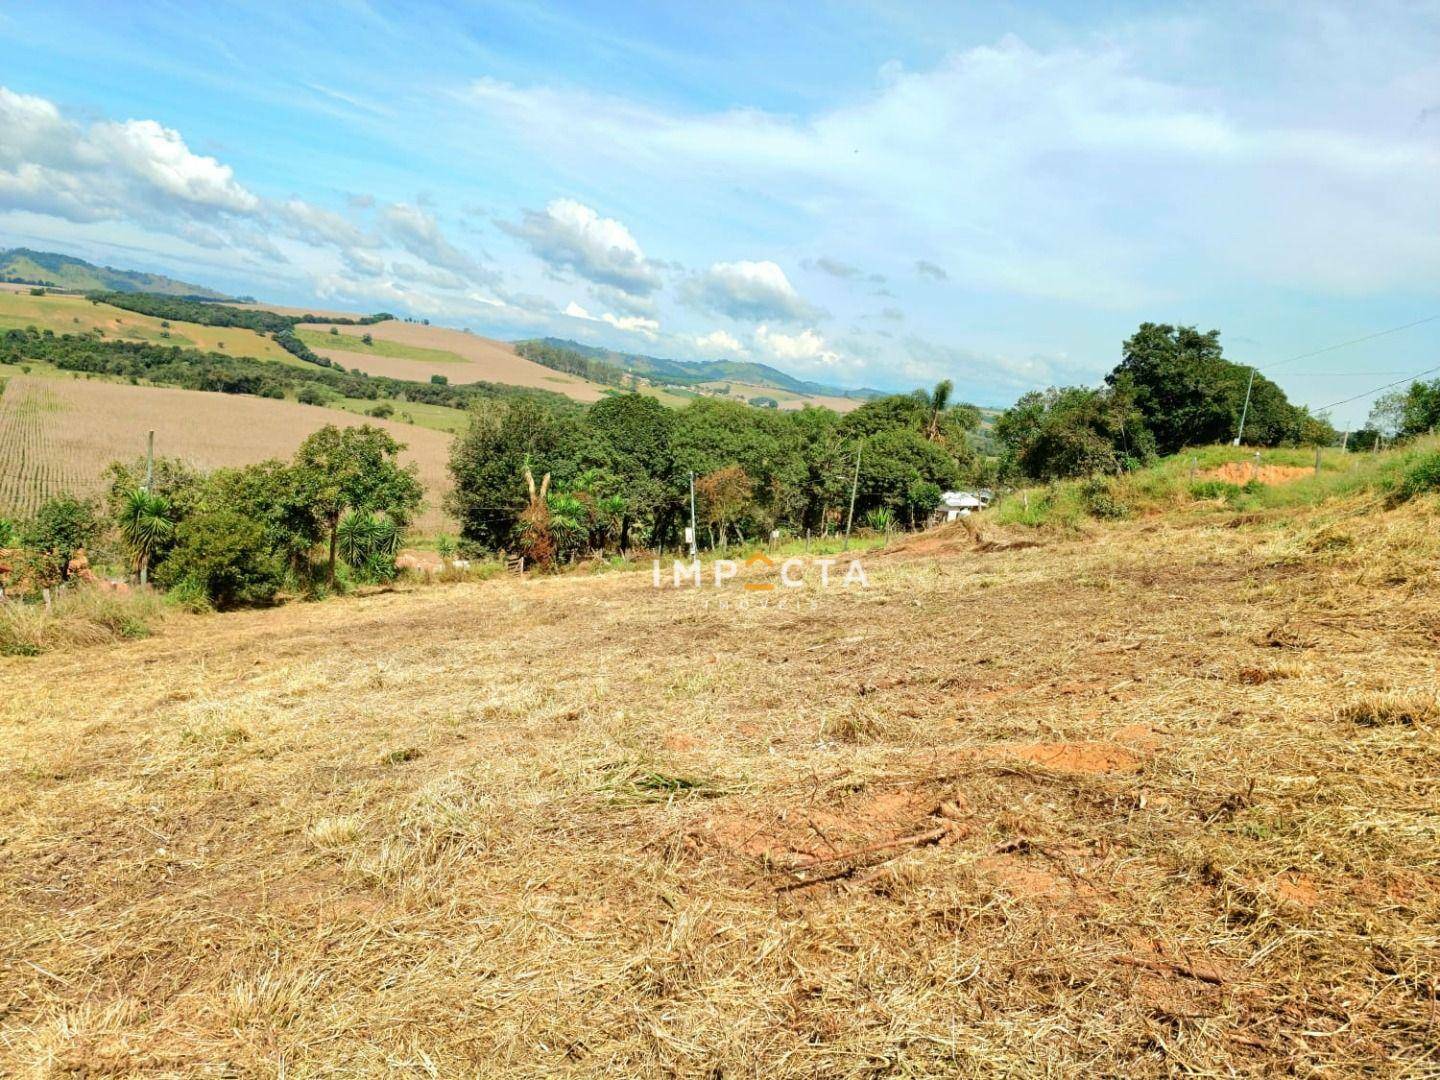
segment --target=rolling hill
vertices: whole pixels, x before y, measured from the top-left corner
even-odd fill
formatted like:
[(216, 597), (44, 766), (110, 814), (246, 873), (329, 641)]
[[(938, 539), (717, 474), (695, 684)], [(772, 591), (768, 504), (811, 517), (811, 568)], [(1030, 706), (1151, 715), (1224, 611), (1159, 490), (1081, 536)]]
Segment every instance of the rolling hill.
[(632, 373), (682, 385), (689, 384), (698, 385), (715, 382), (736, 382), (786, 391), (804, 396), (864, 399), (883, 396), (885, 392), (871, 388), (843, 388), (797, 378), (767, 364), (749, 361), (724, 360), (686, 361), (621, 352), (582, 344), (569, 339), (546, 338), (538, 340), (547, 345), (572, 351), (592, 359), (600, 360)]
[(22, 284), (46, 286), (79, 291), (101, 290), (125, 292), (145, 292), (212, 300), (232, 299), (227, 295), (200, 285), (160, 275), (96, 265), (73, 256), (18, 247), (0, 252), (0, 281)]

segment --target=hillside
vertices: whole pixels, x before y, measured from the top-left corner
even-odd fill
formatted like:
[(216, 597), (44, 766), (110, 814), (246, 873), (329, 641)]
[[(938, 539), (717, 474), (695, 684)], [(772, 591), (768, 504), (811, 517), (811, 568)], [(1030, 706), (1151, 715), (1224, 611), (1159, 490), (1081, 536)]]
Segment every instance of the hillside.
[(426, 489), (427, 509), (416, 522), (419, 532), (430, 532), (453, 527), (440, 505), (450, 483), (447, 471), (450, 437), (445, 433), (391, 420), (377, 420), (334, 409), (256, 397), (99, 381), (11, 375), (0, 388), (0, 517), (26, 517), (46, 498), (66, 492), (83, 497), (101, 494), (105, 467), (113, 460), (132, 461), (144, 452), (147, 431), (156, 431), (156, 452), (206, 470), (290, 456), (307, 435), (330, 423), (342, 426), (367, 423), (383, 427), (409, 447), (402, 459), (416, 464)]
[[(453, 329), (395, 320), (366, 327), (339, 325), (331, 335), (331, 324), (315, 324), (300, 331), (300, 338), (320, 354), (347, 368), (357, 368), (369, 374), (423, 380), (440, 374), (453, 383), (485, 381), (552, 391), (583, 403), (599, 401), (609, 390), (600, 385), (563, 372), (555, 371), (518, 356), (507, 343)], [(363, 336), (369, 334), (374, 345), (365, 346)]]
[(110, 290), (122, 292), (145, 292), (212, 300), (229, 299), (226, 295), (203, 286), (162, 275), (95, 265), (78, 257), (52, 252), (43, 252), (21, 247), (0, 251), (0, 281), (34, 285), (53, 286), (73, 291)]
[(864, 399), (881, 396), (884, 392), (868, 388), (848, 389), (799, 379), (767, 364), (750, 361), (721, 360), (684, 361), (616, 351), (582, 344), (569, 339), (543, 338), (544, 343), (576, 352), (639, 375), (652, 376), (681, 385), (726, 382), (730, 381), (782, 390), (798, 395)]
[(1440, 923), (1435, 566), (1434, 503), (1390, 509), (1358, 496), (1269, 519), (1206, 506), (1069, 532), (948, 527), (907, 550), (867, 557), (869, 589), (808, 588), (803, 606), (742, 592), (726, 606), (711, 589), (654, 590), (647, 572), (449, 585), (220, 617), (174, 616), (155, 639), (0, 663), (2, 941), (9, 960), (0, 1072), (121, 1075), (218, 1073), (375, 1074), (415, 1061), (430, 1075), (820, 1076), (1425, 1075), (1434, 1053), (1434, 927)]

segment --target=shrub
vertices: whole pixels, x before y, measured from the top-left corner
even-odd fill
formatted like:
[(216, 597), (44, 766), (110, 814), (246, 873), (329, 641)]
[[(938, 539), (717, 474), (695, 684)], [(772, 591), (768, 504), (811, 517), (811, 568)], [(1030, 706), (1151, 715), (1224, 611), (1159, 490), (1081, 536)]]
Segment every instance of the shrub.
[(388, 402), (380, 402), (367, 410), (367, 415), (376, 418), (388, 418), (394, 415), (395, 410), (393, 405)]
[(1131, 507), (1120, 495), (1115, 484), (1103, 477), (1096, 476), (1082, 483), (1080, 494), (1085, 510), (1093, 517), (1111, 520), (1116, 520), (1128, 517), (1132, 511)]
[(209, 603), (219, 609), (270, 602), (282, 583), (282, 567), (270, 551), (261, 524), (230, 510), (217, 510), (199, 514), (185, 521), (177, 528), (175, 546), (157, 574), (160, 585), (178, 590), (183, 598), (202, 594)]
[(300, 389), (297, 395), (297, 401), (302, 404), (309, 405), (323, 405), (325, 402), (325, 396), (313, 385), (306, 385)]
[(1396, 492), (1397, 500), (1404, 501), (1428, 493), (1440, 491), (1440, 452), (1432, 452), (1420, 458), (1405, 471)]

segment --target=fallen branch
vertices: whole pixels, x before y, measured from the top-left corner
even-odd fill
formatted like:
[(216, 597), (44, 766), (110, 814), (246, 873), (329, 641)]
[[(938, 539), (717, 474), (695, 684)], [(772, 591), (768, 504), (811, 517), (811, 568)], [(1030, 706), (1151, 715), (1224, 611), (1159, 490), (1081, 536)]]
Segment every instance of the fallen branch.
[(1169, 974), (1176, 974), (1217, 986), (1223, 985), (1225, 979), (1212, 969), (1200, 968), (1187, 964), (1145, 957), (1139, 957), (1131, 955), (1122, 955), (1116, 959), (1119, 963)]

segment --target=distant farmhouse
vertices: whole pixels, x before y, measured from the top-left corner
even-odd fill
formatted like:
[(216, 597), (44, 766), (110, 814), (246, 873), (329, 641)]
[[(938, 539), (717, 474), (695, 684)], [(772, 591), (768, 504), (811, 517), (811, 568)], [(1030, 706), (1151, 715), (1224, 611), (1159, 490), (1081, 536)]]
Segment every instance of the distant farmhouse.
[(993, 498), (993, 493), (988, 488), (974, 491), (951, 491), (943, 493), (938, 504), (931, 515), (931, 524), (954, 521), (961, 517), (983, 509), (989, 505)]

